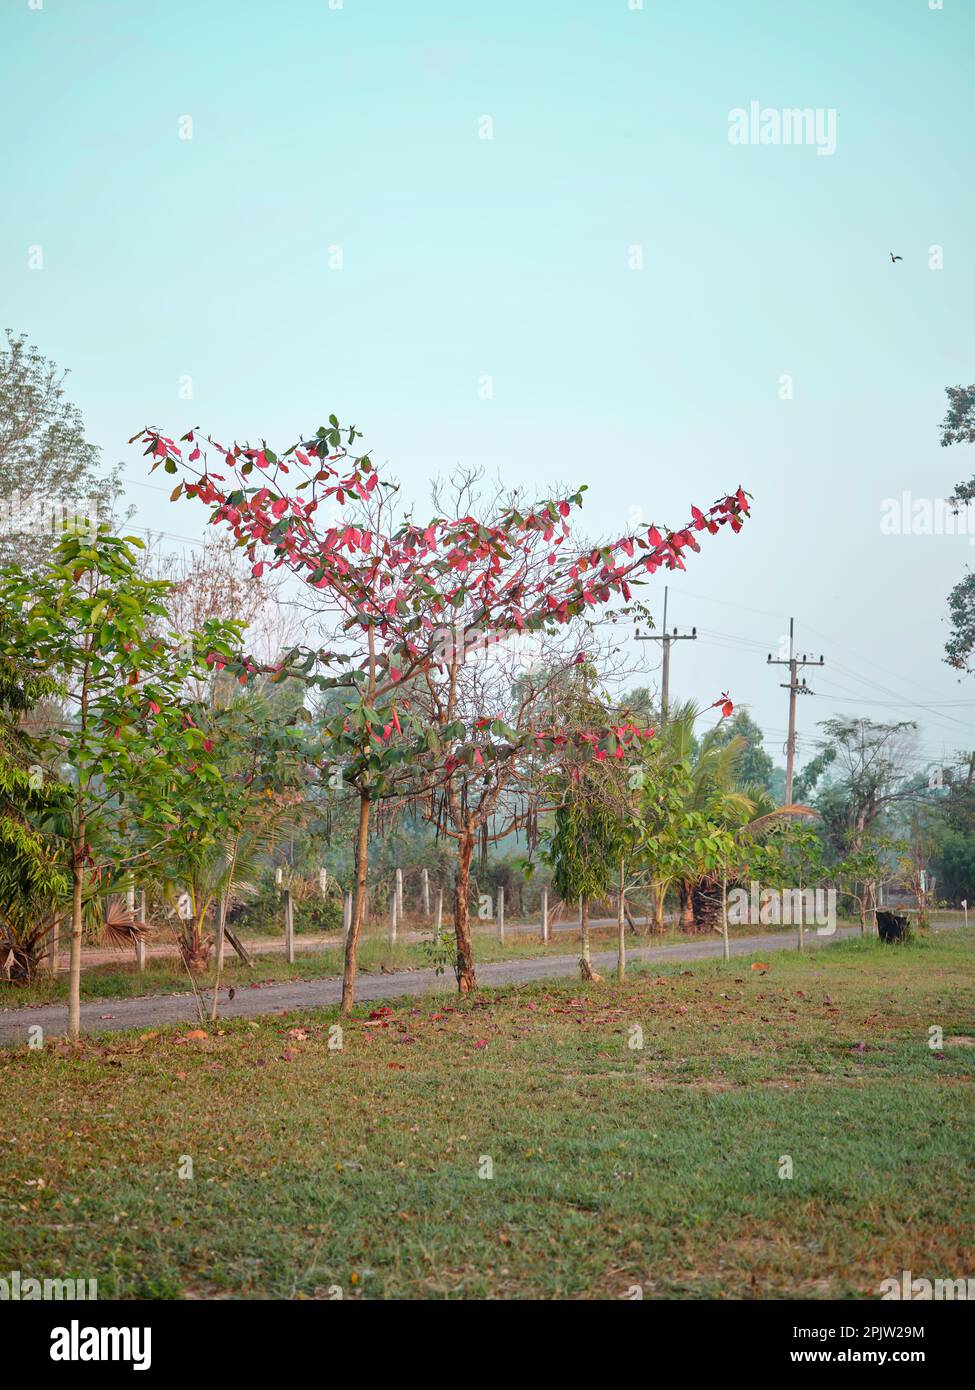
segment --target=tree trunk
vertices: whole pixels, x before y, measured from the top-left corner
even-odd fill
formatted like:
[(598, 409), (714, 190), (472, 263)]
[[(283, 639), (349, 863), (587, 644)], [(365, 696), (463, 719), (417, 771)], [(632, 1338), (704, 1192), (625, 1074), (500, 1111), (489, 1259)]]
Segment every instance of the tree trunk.
[(206, 970), (210, 947), (203, 942), (203, 925), (206, 909), (200, 912), (195, 914), (186, 927), (184, 936), (180, 941), (180, 948), (186, 967), (190, 973), (199, 974)]
[(695, 932), (695, 922), (692, 898), (692, 883), (688, 880), (680, 880), (678, 884), (680, 903), (679, 927), (681, 931)]
[(354, 1006), (358, 939), (364, 916), (368, 867), (368, 833), (370, 813), (370, 800), (368, 794), (360, 793), (359, 819), (356, 846), (356, 886), (352, 921), (345, 945), (341, 1010), (346, 1016)]
[(71, 1041), (78, 1041), (80, 1034), (80, 992), (82, 929), (82, 899), (84, 868), (84, 822), (82, 818), (72, 854), (72, 908), (69, 976), (68, 1036)]
[(454, 919), (456, 943), (456, 954), (455, 969), (459, 992), (466, 995), (476, 989), (476, 981), (469, 920), (469, 897), (470, 869), (474, 851), (473, 833), (464, 832), (459, 842), (454, 899)]
[(590, 901), (588, 896), (582, 895), (580, 901), (580, 921), (581, 951), (580, 968), (582, 980), (599, 981), (603, 978), (592, 968), (590, 954)]
[(666, 884), (654, 883), (652, 887), (652, 899), (653, 911), (652, 928), (655, 933), (663, 933), (666, 928), (665, 918)]
[(710, 931), (717, 928), (721, 912), (721, 900), (720, 893), (712, 882), (702, 879), (693, 885), (691, 895), (693, 921), (695, 930)]

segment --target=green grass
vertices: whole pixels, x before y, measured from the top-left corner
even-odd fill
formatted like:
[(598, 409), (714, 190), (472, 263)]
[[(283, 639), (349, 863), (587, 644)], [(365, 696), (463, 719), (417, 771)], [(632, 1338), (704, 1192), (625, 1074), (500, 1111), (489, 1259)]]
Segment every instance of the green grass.
[[(740, 960), (634, 973), (625, 985), (536, 984), (459, 1001), (407, 1000), (367, 1027), (368, 1006), (345, 1025), (342, 1051), (327, 1047), (332, 1011), (224, 1023), (205, 1038), (186, 1040), (187, 1027), (155, 1033), (0, 1052), (0, 1271), (98, 1278), (100, 1297), (272, 1296), (323, 1297), (336, 1285), (349, 1297), (623, 1297), (638, 1284), (649, 1297), (873, 1297), (881, 1279), (907, 1269), (933, 1278), (975, 1275), (973, 1136), (973, 933), (953, 930), (902, 948), (850, 940), (808, 957), (776, 953), (766, 975)], [(930, 1026), (945, 1030), (940, 1056), (927, 1045)], [(633, 1023), (644, 1029), (642, 1051), (627, 1046)], [(182, 1154), (193, 1158), (193, 1180), (177, 1176)], [(778, 1177), (783, 1155), (792, 1156), (794, 1178)], [(493, 1160), (493, 1179), (477, 1176), (484, 1155)]]

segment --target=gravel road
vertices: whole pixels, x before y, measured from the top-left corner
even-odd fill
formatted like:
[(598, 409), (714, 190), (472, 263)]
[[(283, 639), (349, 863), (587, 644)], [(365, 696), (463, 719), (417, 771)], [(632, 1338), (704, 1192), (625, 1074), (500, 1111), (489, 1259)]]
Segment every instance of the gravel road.
[[(155, 1027), (198, 1020), (193, 993), (183, 993), (82, 1003), (82, 1030), (91, 1033)], [(333, 1005), (341, 1000), (341, 980), (332, 978), (239, 987), (232, 1001), (223, 993), (220, 1006), (221, 1017), (259, 1016)], [(359, 973), (356, 999), (362, 1002), (394, 999), (402, 996), (452, 992), (455, 986), (451, 975), (437, 975), (431, 968), (389, 973)], [(532, 958), (480, 965), (477, 971), (479, 984), (487, 987), (546, 979), (571, 977), (578, 974), (578, 953)], [(52, 1037), (66, 1032), (67, 1006), (58, 1004), (0, 1011), (0, 1046), (26, 1042), (28, 1028), (39, 1025)], [(721, 957), (723, 943), (716, 937), (672, 945), (628, 949), (627, 962), (669, 962)], [(765, 954), (796, 947), (796, 931), (732, 938), (731, 955)], [(831, 937), (818, 937), (813, 929), (806, 939), (814, 950), (837, 939), (859, 934), (855, 928), (841, 928)], [(594, 952), (592, 962), (597, 971), (607, 976), (615, 970), (616, 952)]]

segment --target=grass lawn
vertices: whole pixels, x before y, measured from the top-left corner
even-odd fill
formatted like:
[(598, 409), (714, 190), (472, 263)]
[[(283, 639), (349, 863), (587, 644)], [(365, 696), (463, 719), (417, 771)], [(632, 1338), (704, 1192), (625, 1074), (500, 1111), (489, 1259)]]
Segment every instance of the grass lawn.
[[(775, 953), (765, 974), (740, 959), (640, 972), (624, 984), (535, 984), (449, 1004), (410, 1000), (370, 1021), (368, 1007), (345, 1025), (341, 1051), (328, 1048), (332, 1011), (227, 1023), (195, 1039), (183, 1028), (34, 1050), (0, 1050), (0, 1272), (98, 1279), (100, 1297), (327, 1296), (334, 1285), (347, 1297), (624, 1297), (636, 1285), (649, 1297), (871, 1297), (887, 1275), (974, 1276), (975, 1157), (975, 933), (956, 929), (902, 948), (849, 940), (807, 957)], [(940, 1052), (927, 1045), (932, 1025), (945, 1031)], [(643, 1049), (629, 1047), (631, 1024), (643, 1028)], [(178, 1176), (185, 1155), (193, 1160), (192, 1180)], [(779, 1177), (784, 1155), (792, 1160), (793, 1177)]]

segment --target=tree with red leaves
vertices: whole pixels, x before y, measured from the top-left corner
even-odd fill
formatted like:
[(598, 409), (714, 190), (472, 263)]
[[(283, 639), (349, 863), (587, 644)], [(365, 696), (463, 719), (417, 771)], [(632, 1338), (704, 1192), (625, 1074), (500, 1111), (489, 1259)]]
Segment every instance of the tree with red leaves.
[[(699, 551), (698, 533), (716, 534), (725, 524), (739, 532), (750, 506), (741, 487), (704, 510), (692, 506), (690, 520), (678, 529), (652, 525), (604, 544), (590, 545), (574, 540), (570, 522), (585, 490), (530, 505), (509, 505), (487, 520), (472, 515), (436, 516), (423, 525), (393, 515), (396, 488), (382, 479), (368, 454), (353, 451), (361, 432), (330, 422), (278, 455), (265, 442), (222, 444), (191, 429), (178, 443), (152, 428), (139, 432), (154, 466), (182, 476), (171, 497), (192, 497), (210, 508), (212, 524), (227, 526), (259, 577), (267, 567), (286, 568), (317, 592), (339, 622), (348, 650), (309, 652), (305, 669), (320, 687), (347, 687), (351, 698), (328, 726), (334, 761), (359, 795), (356, 892), (343, 981), (343, 1011), (353, 1006), (357, 948), (364, 910), (370, 815), (374, 801), (448, 777), (459, 761), (474, 765), (496, 756), (497, 738), (479, 739), (455, 719), (439, 729), (432, 728), (411, 705), (410, 693), (443, 662), (442, 630), (462, 617), (465, 630), (494, 635), (527, 634), (584, 617), (618, 596), (629, 603), (633, 588), (658, 570), (684, 569), (684, 551)], [(345, 667), (339, 676), (312, 676), (312, 667)]]

